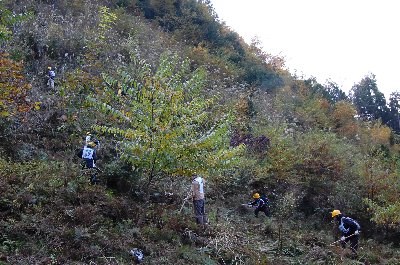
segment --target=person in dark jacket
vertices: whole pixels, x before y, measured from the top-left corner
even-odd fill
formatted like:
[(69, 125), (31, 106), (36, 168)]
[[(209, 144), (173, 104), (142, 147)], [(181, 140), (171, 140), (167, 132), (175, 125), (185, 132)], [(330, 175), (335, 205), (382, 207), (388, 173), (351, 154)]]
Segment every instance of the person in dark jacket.
[(357, 221), (349, 217), (344, 216), (340, 211), (341, 210), (335, 210), (330, 214), (332, 214), (332, 218), (333, 218), (338, 222), (340, 231), (342, 236), (341, 235), (340, 241), (342, 248), (345, 249), (346, 247), (347, 242), (350, 242), (350, 248), (353, 253), (357, 256), (357, 253), (359, 241), (359, 236), (361, 227), (360, 226)]
[(253, 196), (254, 201), (247, 204), (250, 206), (255, 206), (256, 208), (254, 212), (255, 217), (258, 217), (258, 215), (260, 211), (264, 213), (267, 217), (269, 214), (268, 205), (269, 203), (267, 198), (263, 196), (262, 198), (259, 193), (254, 193)]

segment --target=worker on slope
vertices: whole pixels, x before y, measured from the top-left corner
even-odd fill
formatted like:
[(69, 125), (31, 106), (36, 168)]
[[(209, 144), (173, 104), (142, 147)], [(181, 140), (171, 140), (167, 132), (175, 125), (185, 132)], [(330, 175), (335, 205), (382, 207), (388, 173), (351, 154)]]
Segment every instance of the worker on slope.
[(260, 194), (258, 193), (254, 193), (253, 196), (253, 202), (249, 202), (248, 205), (252, 207), (254, 207), (255, 205), (256, 208), (254, 212), (255, 217), (259, 218), (258, 217), (258, 215), (260, 211), (264, 213), (267, 217), (269, 214), (269, 208), (268, 210), (269, 200), (264, 196), (260, 196)]
[[(98, 168), (96, 166), (97, 155), (96, 150), (96, 145), (94, 142), (90, 142), (82, 148), (78, 154), (83, 160), (82, 169), (95, 169), (98, 173), (102, 171)], [(95, 173), (90, 177), (90, 182), (95, 185), (98, 181), (97, 177), (97, 173)]]
[(192, 187), (192, 195), (194, 210), (196, 222), (199, 225), (206, 226), (208, 223), (207, 217), (205, 213), (205, 194), (204, 190), (205, 184), (205, 180), (199, 175), (194, 174), (193, 176)]
[(48, 72), (47, 76), (48, 80), (47, 84), (49, 88), (54, 89), (55, 85), (54, 86), (55, 80), (55, 72), (52, 68), (52, 67), (49, 66), (48, 68)]
[(90, 141), (91, 143), (91, 139), (92, 135), (91, 132), (87, 132), (85, 138), (85, 145), (87, 146)]
[(340, 242), (343, 249), (347, 248), (346, 247), (347, 242), (350, 242), (350, 248), (351, 250), (355, 255), (357, 258), (357, 252), (359, 241), (360, 228), (361, 228), (357, 221), (349, 217), (344, 216), (341, 212), (340, 210), (333, 210), (331, 213), (334, 220), (338, 222), (339, 226), (339, 229), (342, 235), (341, 239), (340, 237)]
[(89, 142), (94, 142), (96, 145), (97, 149), (100, 148), (100, 143), (98, 139), (93, 136), (91, 132), (87, 132), (85, 136), (85, 146), (87, 146)]

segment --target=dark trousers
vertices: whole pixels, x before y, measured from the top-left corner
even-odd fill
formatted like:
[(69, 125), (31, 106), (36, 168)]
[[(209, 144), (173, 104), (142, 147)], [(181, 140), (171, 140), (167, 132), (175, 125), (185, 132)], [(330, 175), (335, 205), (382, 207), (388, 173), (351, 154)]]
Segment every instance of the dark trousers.
[(85, 164), (87, 168), (93, 168), (94, 166), (94, 160), (92, 159), (84, 159)]
[(196, 223), (201, 225), (206, 224), (208, 223), (207, 218), (205, 212), (205, 200), (203, 199), (199, 199), (201, 200), (195, 200), (193, 201), (195, 217), (196, 219)]
[(267, 217), (268, 215), (268, 207), (265, 205), (261, 206), (263, 207), (257, 207), (254, 212), (254, 213), (257, 218), (260, 211), (263, 212)]
[(344, 240), (346, 241), (342, 242), (341, 243), (342, 248), (345, 248), (348, 241), (349, 243), (350, 241), (350, 249), (351, 249), (353, 253), (357, 254), (358, 245), (359, 241), (359, 236), (357, 235), (353, 235), (355, 236), (352, 236)]
[(97, 172), (101, 172), (101, 170), (95, 166), (95, 162), (97, 162), (93, 159), (83, 159), (82, 164), (81, 162), (82, 168), (82, 169), (86, 169), (85, 168), (89, 169), (94, 168)]
[(96, 171), (90, 176), (90, 180), (91, 184), (95, 184), (99, 183), (99, 180), (96, 173), (101, 172), (101, 170), (95, 166), (95, 162), (94, 159), (83, 159), (83, 161), (81, 163), (82, 169), (95, 169)]

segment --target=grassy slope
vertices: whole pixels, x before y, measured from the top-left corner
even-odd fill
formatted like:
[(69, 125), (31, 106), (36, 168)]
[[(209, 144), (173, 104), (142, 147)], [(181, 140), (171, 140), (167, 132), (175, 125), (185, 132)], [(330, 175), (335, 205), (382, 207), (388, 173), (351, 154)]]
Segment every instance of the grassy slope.
[[(224, 200), (220, 199), (214, 189), (209, 189), (207, 208), (211, 226), (204, 231), (196, 227), (192, 219), (191, 208), (187, 205), (179, 212), (182, 201), (178, 197), (174, 197), (166, 203), (153, 203), (146, 215), (146, 222), (139, 227), (136, 222), (138, 215), (142, 213), (140, 200), (121, 194), (103, 186), (92, 186), (88, 184), (87, 177), (81, 175), (77, 167), (67, 168), (65, 163), (50, 163), (41, 162), (12, 165), (1, 160), (1, 171), (6, 173), (1, 179), (1, 230), (2, 234), (0, 256), (4, 264), (77, 264), (129, 264), (132, 260), (128, 252), (136, 246), (144, 251), (146, 258), (145, 264), (339, 264), (340, 249), (336, 246), (330, 247), (333, 238), (329, 232), (329, 226), (321, 227), (315, 221), (309, 220), (302, 221), (282, 218), (272, 206), (272, 217), (254, 218), (251, 210), (237, 203), (244, 202), (245, 194), (239, 194)], [(368, 259), (373, 264), (395, 264), (399, 257), (392, 249), (371, 241), (362, 240), (362, 260)], [(177, 180), (171, 181), (165, 186), (180, 187)], [(175, 189), (175, 195), (182, 195), (184, 191), (184, 187)], [(353, 264), (348, 259), (345, 264)]]

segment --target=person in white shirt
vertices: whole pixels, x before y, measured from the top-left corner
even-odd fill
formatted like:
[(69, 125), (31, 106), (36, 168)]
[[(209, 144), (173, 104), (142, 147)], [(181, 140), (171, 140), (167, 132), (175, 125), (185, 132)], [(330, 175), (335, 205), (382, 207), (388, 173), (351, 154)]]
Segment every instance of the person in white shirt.
[(208, 223), (207, 217), (205, 213), (205, 197), (204, 192), (205, 180), (199, 175), (193, 175), (192, 188), (192, 195), (194, 210), (196, 222), (199, 225), (207, 225)]
[(48, 69), (48, 80), (47, 85), (52, 89), (54, 89), (55, 77), (55, 72), (52, 68), (52, 67), (49, 66)]

